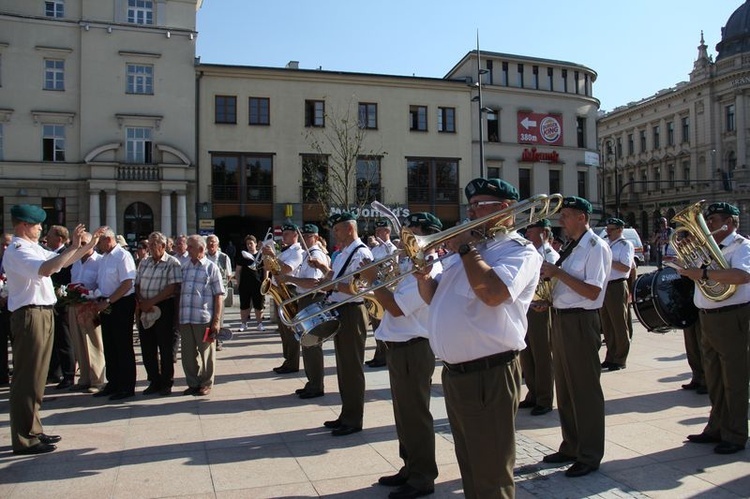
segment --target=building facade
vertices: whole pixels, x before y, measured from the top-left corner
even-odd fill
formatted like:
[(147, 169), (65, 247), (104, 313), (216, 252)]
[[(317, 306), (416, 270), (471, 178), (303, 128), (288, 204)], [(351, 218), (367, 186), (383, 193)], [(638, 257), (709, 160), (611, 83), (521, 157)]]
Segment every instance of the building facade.
[(612, 214), (619, 213), (624, 220), (648, 240), (662, 216), (669, 219), (688, 205), (704, 199), (708, 202), (727, 201), (737, 205), (741, 211), (741, 228), (750, 226), (750, 160), (748, 148), (748, 132), (750, 126), (750, 5), (746, 2), (731, 15), (722, 32), (722, 40), (716, 45), (717, 55), (715, 62), (701, 34), (697, 57), (688, 80), (640, 101), (616, 108), (598, 120), (603, 180), (602, 198), (608, 212)]
[(195, 17), (201, 0), (112, 0), (14, 0), (3, 2), (0, 11), (0, 178), (0, 194), (3, 230), (10, 230), (9, 208), (16, 203), (41, 204), (48, 213), (48, 222), (70, 226), (82, 222), (93, 228), (105, 223), (132, 242), (156, 229), (170, 234), (187, 232), (189, 226), (195, 226), (195, 59)]

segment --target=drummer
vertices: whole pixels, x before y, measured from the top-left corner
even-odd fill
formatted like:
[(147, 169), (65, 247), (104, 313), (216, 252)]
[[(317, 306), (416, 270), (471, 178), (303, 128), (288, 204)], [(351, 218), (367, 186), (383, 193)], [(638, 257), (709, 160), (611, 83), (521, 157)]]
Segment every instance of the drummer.
[(725, 269), (691, 268), (677, 270), (681, 274), (701, 284), (711, 281), (738, 287), (730, 297), (720, 301), (711, 300), (704, 295), (699, 286), (695, 285), (694, 298), (695, 305), (700, 309), (699, 318), (702, 336), (703, 367), (710, 400), (712, 404), (708, 422), (701, 433), (687, 436), (688, 441), (695, 443), (715, 443), (714, 452), (718, 454), (731, 454), (744, 450), (748, 437), (748, 386), (750, 379), (748, 352), (750, 327), (750, 241), (737, 233), (740, 211), (736, 206), (723, 202), (711, 204), (705, 213), (706, 225), (719, 247), (729, 266)]

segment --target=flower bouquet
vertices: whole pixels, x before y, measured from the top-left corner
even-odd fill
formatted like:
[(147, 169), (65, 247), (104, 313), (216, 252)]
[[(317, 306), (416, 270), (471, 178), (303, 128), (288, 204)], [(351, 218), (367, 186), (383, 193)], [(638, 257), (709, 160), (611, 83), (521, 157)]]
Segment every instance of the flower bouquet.
[[(67, 285), (63, 285), (57, 288), (56, 293), (58, 300), (57, 304), (60, 306), (74, 306), (77, 320), (83, 324), (91, 325), (94, 328), (100, 325), (100, 321), (98, 307), (96, 300), (102, 297), (101, 292), (97, 289), (93, 291), (89, 290), (79, 283), (72, 283)], [(107, 314), (111, 312), (110, 306), (100, 313)]]

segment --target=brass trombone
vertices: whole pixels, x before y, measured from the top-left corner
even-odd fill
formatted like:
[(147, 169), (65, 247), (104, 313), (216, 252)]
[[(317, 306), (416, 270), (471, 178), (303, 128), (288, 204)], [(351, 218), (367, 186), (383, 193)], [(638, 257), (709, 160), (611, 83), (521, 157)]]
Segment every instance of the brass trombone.
[[(405, 255), (412, 260), (413, 266), (411, 270), (393, 277), (371, 283), (367, 289), (363, 289), (341, 301), (327, 304), (324, 308), (317, 307), (314, 314), (307, 313), (304, 308), (291, 320), (286, 317), (279, 317), (284, 324), (294, 329), (302, 323), (309, 320), (313, 315), (327, 313), (347, 303), (357, 300), (362, 300), (365, 295), (377, 289), (394, 286), (403, 278), (436, 262), (427, 258), (430, 252), (448, 240), (464, 232), (477, 230), (492, 223), (490, 228), (485, 231), (480, 243), (490, 240), (497, 234), (521, 229), (554, 215), (561, 209), (563, 198), (561, 194), (544, 195), (540, 194), (514, 204), (502, 210), (434, 234), (425, 236), (418, 236), (406, 227), (401, 228), (400, 234), (403, 248), (384, 258), (367, 264), (363, 268), (379, 267), (383, 269), (393, 265), (394, 258)], [(297, 301), (306, 296), (318, 293), (338, 283), (356, 278), (356, 274), (347, 274), (282, 302), (279, 307), (284, 307)], [(503, 225), (510, 219), (516, 220), (512, 226)], [(518, 223), (517, 219), (528, 212), (524, 220)], [(443, 260), (447, 255), (437, 260)]]

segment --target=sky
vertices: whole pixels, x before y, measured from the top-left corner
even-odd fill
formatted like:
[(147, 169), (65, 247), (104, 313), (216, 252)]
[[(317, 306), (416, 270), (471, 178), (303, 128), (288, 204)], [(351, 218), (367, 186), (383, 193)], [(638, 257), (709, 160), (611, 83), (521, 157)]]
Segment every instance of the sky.
[(697, 54), (702, 30), (709, 54), (716, 58), (716, 45), (721, 39), (721, 29), (743, 0), (570, 0), (566, 1), (542, 0), (399, 0), (204, 0), (197, 17), (197, 53), (203, 63), (256, 66), (283, 67), (290, 61), (299, 61), (299, 68), (441, 78), (468, 52), (476, 49), (478, 33), (480, 50), (566, 61), (583, 65), (597, 72), (593, 95), (601, 101), (600, 109), (606, 111), (650, 96), (689, 78)]

